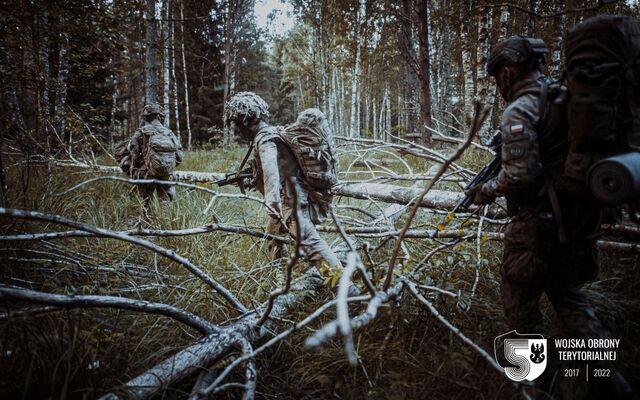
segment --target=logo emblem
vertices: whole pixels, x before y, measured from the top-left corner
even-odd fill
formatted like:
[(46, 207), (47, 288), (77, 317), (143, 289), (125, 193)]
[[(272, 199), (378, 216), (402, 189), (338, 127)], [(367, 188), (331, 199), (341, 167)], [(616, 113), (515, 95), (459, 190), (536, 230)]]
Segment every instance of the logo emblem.
[(532, 381), (539, 377), (545, 371), (547, 364), (547, 340), (540, 334), (520, 334), (514, 330), (501, 335), (494, 339), (494, 355), (499, 365), (503, 368), (508, 378), (514, 381), (521, 381), (525, 380)]

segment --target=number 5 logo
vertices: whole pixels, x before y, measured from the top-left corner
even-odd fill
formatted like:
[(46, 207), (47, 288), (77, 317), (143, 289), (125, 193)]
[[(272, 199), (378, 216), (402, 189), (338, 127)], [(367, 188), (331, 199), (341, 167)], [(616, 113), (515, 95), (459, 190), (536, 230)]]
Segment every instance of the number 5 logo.
[(525, 380), (532, 381), (539, 377), (545, 371), (547, 364), (547, 340), (539, 334), (520, 334), (515, 331), (511, 331), (495, 338), (494, 343), (494, 353), (496, 360), (501, 367), (503, 367), (508, 378), (514, 381), (521, 381)]

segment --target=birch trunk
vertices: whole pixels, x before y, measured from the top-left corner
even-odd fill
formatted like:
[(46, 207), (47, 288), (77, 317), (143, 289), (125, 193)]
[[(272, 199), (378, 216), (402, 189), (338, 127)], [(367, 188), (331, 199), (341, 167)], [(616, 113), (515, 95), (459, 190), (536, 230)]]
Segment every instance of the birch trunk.
[[(484, 10), (481, 23), (479, 25), (479, 33), (478, 42), (480, 46), (478, 49), (477, 76), (477, 100), (483, 104), (487, 104), (491, 102), (489, 98), (490, 88), (486, 66), (488, 61), (490, 49), (490, 34), (492, 27), (492, 8), (486, 7)], [(486, 139), (490, 133), (491, 127), (491, 120), (486, 118), (478, 134), (479, 139)]]
[[(561, 69), (561, 54), (563, 41), (564, 25), (564, 14), (559, 14), (554, 19), (554, 29), (552, 43), (553, 52), (551, 57), (550, 70), (552, 76), (557, 77), (559, 76)], [(565, 0), (556, 0), (556, 8), (557, 12), (561, 13), (565, 11)]]
[(430, 84), (431, 68), (430, 63), (429, 28), (428, 14), (429, 12), (429, 0), (421, 0), (418, 13), (419, 21), (418, 26), (419, 30), (420, 62), (420, 103), (421, 125), (421, 135), (422, 143), (426, 145), (431, 145), (431, 133), (428, 129), (432, 127), (431, 106), (431, 89)]
[(178, 87), (178, 82), (176, 78), (176, 69), (175, 46), (176, 48), (175, 39), (175, 31), (174, 22), (172, 19), (171, 24), (171, 78), (173, 82), (173, 92), (174, 106), (175, 128), (175, 133), (180, 141), (181, 139), (179, 112)]
[(473, 4), (472, 0), (466, 1), (467, 7), (465, 14), (467, 17), (462, 19), (462, 26), (461, 28), (463, 33), (462, 48), (462, 59), (464, 78), (464, 105), (465, 123), (469, 125), (472, 111), (473, 96), (475, 92), (471, 50), (471, 33), (470, 28), (471, 12)]
[[(233, 43), (235, 34), (234, 23), (237, 0), (228, 0), (227, 5), (227, 12), (225, 26), (225, 76), (224, 99), (225, 104), (232, 94), (231, 90), (231, 86), (233, 78), (232, 76), (235, 72), (232, 64), (233, 60)], [(230, 129), (228, 121), (223, 118), (223, 147), (226, 148), (230, 145)]]
[(162, 5), (162, 13), (164, 20), (162, 23), (163, 45), (163, 79), (164, 89), (163, 93), (165, 118), (164, 119), (164, 126), (170, 129), (170, 76), (169, 53), (169, 0), (163, 0)]
[[(184, 27), (184, 23), (180, 23), (181, 28), (182, 44), (181, 42), (182, 56), (183, 79), (184, 83), (185, 103), (185, 115), (188, 137), (187, 147), (190, 152), (192, 145), (192, 133), (190, 123), (189, 100), (188, 80), (187, 75), (187, 69), (185, 53), (185, 42)], [(180, 6), (180, 16), (182, 21), (184, 21), (184, 0), (182, 0)]]
[(402, 0), (402, 16), (403, 20), (401, 26), (401, 42), (404, 48), (405, 73), (406, 77), (404, 91), (406, 95), (406, 114), (407, 122), (398, 125), (406, 125), (407, 132), (415, 133), (417, 128), (415, 108), (415, 95), (417, 88), (417, 81), (415, 67), (415, 62), (413, 28), (413, 20), (412, 16), (413, 0)]
[(156, 0), (146, 0), (146, 38), (145, 42), (146, 46), (146, 54), (145, 73), (146, 77), (145, 82), (145, 104), (156, 103), (157, 101), (158, 85), (158, 68), (156, 58), (157, 42), (156, 44), (157, 33), (156, 10)]
[[(62, 32), (60, 35), (59, 62), (57, 85), (57, 93), (55, 102), (54, 113), (55, 128), (60, 138), (65, 138), (65, 114), (64, 112), (66, 103), (68, 74), (68, 60), (66, 55), (69, 42), (69, 38), (68, 33)], [(72, 146), (70, 142), (68, 146)]]
[(363, 22), (366, 18), (366, 0), (360, 0), (356, 18), (356, 53), (354, 71), (352, 80), (351, 97), (351, 109), (349, 133), (349, 137), (360, 137), (360, 118), (359, 114), (360, 98), (359, 93), (362, 56), (363, 31), (362, 26)]

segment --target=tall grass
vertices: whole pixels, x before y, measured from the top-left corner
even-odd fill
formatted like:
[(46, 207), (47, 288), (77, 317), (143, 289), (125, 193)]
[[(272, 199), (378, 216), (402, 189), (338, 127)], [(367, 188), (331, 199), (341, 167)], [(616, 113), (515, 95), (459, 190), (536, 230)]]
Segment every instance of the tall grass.
[[(302, 344), (311, 331), (335, 316), (333, 312), (259, 357), (258, 397), (263, 398), (309, 399), (330, 398), (357, 399), (458, 398), (507, 399), (517, 397), (511, 385), (422, 308), (406, 296), (398, 305), (385, 305), (374, 323), (354, 333), (359, 359), (358, 367), (348, 365), (339, 340), (332, 341), (320, 352), (309, 352)], [(124, 311), (89, 309), (54, 312), (27, 318), (12, 318), (0, 323), (0, 398), (94, 398), (128, 380), (196, 339), (197, 333), (165, 318)], [(108, 239), (80, 238), (46, 242), (0, 243), (1, 282), (54, 293), (109, 294), (172, 304), (219, 323), (236, 316), (215, 293), (174, 263), (126, 243)], [(477, 259), (475, 241), (462, 242), (435, 255), (417, 279), (460, 294), (458, 299), (433, 294), (429, 296), (441, 313), (481, 346), (491, 352), (494, 337), (506, 331), (499, 296), (501, 243), (483, 242), (481, 260)], [(53, 169), (53, 191), (46, 192), (45, 169), (40, 166), (8, 168), (9, 195), (7, 206), (41, 210), (90, 224), (116, 230), (132, 229), (143, 220), (141, 200), (122, 183), (102, 181), (62, 196), (54, 195), (93, 175), (68, 169)], [(204, 235), (153, 239), (158, 244), (177, 251), (208, 272), (250, 306), (262, 303), (282, 281), (282, 263), (269, 263), (265, 240), (219, 232)], [(638, 256), (605, 256), (601, 278), (588, 286), (587, 293), (608, 325), (622, 341), (620, 363), (634, 382), (639, 383), (638, 318)], [(151, 203), (149, 228), (168, 229), (195, 227), (215, 222), (238, 223), (262, 230), (267, 216), (257, 203), (217, 198), (207, 213), (203, 213), (211, 197), (205, 193), (178, 188), (178, 200), (168, 205)], [(245, 154), (245, 149), (188, 152), (181, 169), (203, 171), (234, 171)], [(378, 280), (382, 277), (393, 242), (367, 239), (370, 245), (373, 263), (366, 265)], [(3, 232), (10, 233), (63, 230), (55, 225), (0, 219)], [(411, 269), (428, 252), (440, 244), (431, 241), (410, 239), (405, 242), (412, 258), (406, 268)], [(331, 290), (325, 290), (288, 318), (297, 321), (334, 296)], [(459, 163), (475, 170), (486, 161), (486, 155), (470, 150)], [(440, 217), (422, 209), (413, 225), (431, 228)], [(342, 198), (336, 203), (355, 205), (377, 215), (380, 209), (368, 201)], [(544, 301), (545, 322), (550, 332), (561, 330), (548, 303)], [(431, 165), (414, 157), (406, 157), (415, 172), (426, 173)], [(190, 388), (188, 382), (168, 390), (166, 398), (181, 398)], [(353, 210), (339, 209), (342, 216), (366, 222), (367, 217)], [(322, 234), (328, 242), (344, 248), (336, 234)], [(560, 386), (581, 386), (582, 382), (560, 380)], [(469, 298), (479, 265), (477, 292)], [(296, 267), (297, 275), (309, 267), (303, 262)], [(438, 187), (459, 190), (447, 182)], [(346, 156), (340, 163), (345, 169), (350, 161)], [(237, 391), (222, 396), (237, 398)], [(220, 190), (236, 193), (235, 187)], [(370, 174), (363, 167), (362, 178)], [(282, 321), (282, 330), (291, 323)], [(356, 306), (352, 313), (364, 311)]]

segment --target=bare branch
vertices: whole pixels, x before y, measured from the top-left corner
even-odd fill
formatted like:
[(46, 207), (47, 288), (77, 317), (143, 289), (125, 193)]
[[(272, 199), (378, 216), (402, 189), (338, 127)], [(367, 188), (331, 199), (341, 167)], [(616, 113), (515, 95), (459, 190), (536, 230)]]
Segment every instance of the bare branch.
[(67, 308), (81, 308), (88, 307), (115, 308), (166, 316), (191, 327), (199, 331), (204, 335), (219, 331), (219, 328), (207, 321), (195, 315), (181, 309), (165, 304), (112, 296), (80, 295), (75, 296), (67, 295), (60, 295), (47, 293), (25, 289), (20, 289), (9, 287), (2, 285), (0, 288), (0, 300), (9, 301), (21, 301)]
[(135, 244), (153, 251), (182, 265), (189, 271), (211, 287), (230, 303), (235, 308), (243, 313), (247, 312), (246, 307), (227, 289), (187, 259), (181, 256), (174, 251), (167, 249), (152, 242), (105, 229), (70, 220), (62, 216), (43, 213), (36, 211), (28, 211), (16, 209), (4, 208), (0, 208), (0, 216), (4, 216), (15, 218), (49, 222), (82, 230), (104, 237), (115, 239)]

